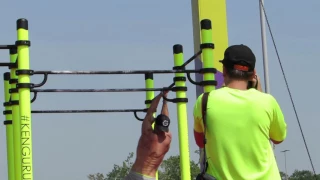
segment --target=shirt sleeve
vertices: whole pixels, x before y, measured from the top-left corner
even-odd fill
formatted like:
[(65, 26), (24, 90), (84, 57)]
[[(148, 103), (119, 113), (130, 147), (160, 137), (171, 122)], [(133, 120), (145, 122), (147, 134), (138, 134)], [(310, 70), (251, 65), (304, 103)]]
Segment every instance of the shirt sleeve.
[(273, 142), (273, 143), (278, 144), (285, 140), (287, 133), (287, 125), (285, 121), (284, 116), (280, 107), (278, 103), (274, 97), (273, 96), (271, 101), (273, 106), (273, 118), (271, 122), (270, 131), (270, 137)]
[(194, 121), (194, 131), (199, 133), (203, 133), (204, 131), (202, 116), (202, 98), (203, 94), (201, 94), (197, 99), (195, 104), (194, 107), (193, 111)]
[(204, 146), (204, 129), (202, 117), (202, 98), (203, 94), (198, 97), (194, 107), (193, 113), (194, 119), (194, 135), (195, 141), (198, 146), (198, 147), (203, 148)]

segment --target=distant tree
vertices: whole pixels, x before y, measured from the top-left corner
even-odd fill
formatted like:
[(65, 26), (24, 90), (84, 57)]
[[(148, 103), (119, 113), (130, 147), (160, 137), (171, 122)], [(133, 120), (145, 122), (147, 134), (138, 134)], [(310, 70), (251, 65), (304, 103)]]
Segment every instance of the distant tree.
[[(115, 164), (112, 170), (104, 176), (102, 173), (91, 174), (87, 176), (89, 180), (122, 180), (129, 172), (133, 164), (133, 161), (132, 161), (134, 154), (132, 151), (127, 157), (125, 161), (122, 162), (122, 165), (117, 165)], [(180, 155), (175, 155), (177, 156), (171, 156), (165, 160), (164, 160), (160, 166), (158, 173), (159, 180), (176, 180), (181, 179), (180, 172), (181, 172), (180, 165)], [(307, 170), (295, 170), (293, 174), (289, 176), (289, 180), (316, 180), (320, 180), (320, 174), (317, 174), (317, 179), (315, 177), (311, 171)], [(191, 179), (194, 180), (200, 171), (198, 164), (191, 160), (190, 163)], [(280, 172), (281, 178), (282, 180), (286, 180), (286, 175), (284, 172)], [(199, 150), (198, 150), (194, 152), (198, 154), (199, 154)]]
[[(104, 176), (102, 173), (91, 174), (87, 176), (89, 180), (122, 180), (129, 172), (133, 164), (133, 161), (132, 161), (134, 154), (132, 151), (128, 156), (126, 160), (121, 164), (123, 165), (117, 165), (115, 164), (112, 170)], [(175, 155), (177, 156), (171, 156), (162, 162), (158, 171), (158, 174), (159, 180), (170, 180), (181, 179), (180, 176), (180, 155)], [(197, 175), (200, 171), (198, 165), (198, 164), (191, 160), (190, 163), (191, 179), (194, 180)]]
[(91, 174), (87, 176), (89, 180), (122, 180), (129, 172), (133, 164), (133, 163), (132, 159), (134, 154), (132, 151), (127, 157), (127, 159), (123, 162), (121, 166), (115, 164), (112, 170), (109, 173), (108, 172), (104, 178), (104, 175), (100, 173), (92, 174)]
[(134, 154), (132, 151), (127, 157), (127, 158), (122, 164), (122, 166), (116, 165), (114, 165), (114, 168), (106, 175), (106, 179), (104, 180), (113, 180), (120, 179), (122, 180), (129, 172), (133, 164), (132, 157), (133, 159)]
[[(281, 171), (280, 172), (281, 180), (287, 180), (287, 174)], [(289, 176), (288, 175), (288, 177), (289, 177)]]
[(97, 174), (92, 174), (88, 175), (88, 179), (91, 180), (105, 180), (104, 175), (100, 173), (95, 173)]
[[(168, 159), (164, 160), (160, 167), (159, 172), (159, 180), (176, 180), (181, 179), (181, 176), (180, 171), (181, 173), (180, 164), (180, 155), (175, 155), (177, 156), (170, 156)], [(198, 166), (195, 162), (191, 160), (190, 163), (191, 179), (194, 180), (199, 172), (200, 172), (200, 170)]]
[(289, 180), (317, 180), (315, 179), (320, 180), (320, 175), (318, 174), (316, 179), (316, 176), (314, 176), (313, 172), (312, 172), (308, 170), (295, 170), (293, 174), (289, 177)]

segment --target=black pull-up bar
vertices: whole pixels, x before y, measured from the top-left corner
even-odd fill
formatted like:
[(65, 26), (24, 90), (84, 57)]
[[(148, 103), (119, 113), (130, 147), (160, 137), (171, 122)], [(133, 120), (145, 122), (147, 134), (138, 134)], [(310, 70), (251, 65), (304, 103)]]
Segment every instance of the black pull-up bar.
[(136, 89), (130, 88), (127, 88), (123, 89), (32, 89), (29, 91), (34, 92), (133, 92), (150, 91), (160, 91), (171, 90), (168, 88), (134, 88)]
[(16, 45), (0, 45), (0, 49), (9, 49), (16, 48)]
[(30, 112), (33, 113), (106, 113), (123, 112), (145, 112), (148, 110), (146, 109), (109, 109), (107, 110), (34, 110)]
[[(125, 70), (121, 71), (35, 71), (30, 74), (52, 74), (75, 75), (79, 74), (84, 75), (101, 75), (106, 74), (104, 75), (111, 74), (118, 74), (116, 75), (123, 74), (144, 74), (148, 73), (159, 74), (181, 73), (199, 73), (199, 70)], [(16, 74), (19, 75), (19, 71), (18, 69)]]

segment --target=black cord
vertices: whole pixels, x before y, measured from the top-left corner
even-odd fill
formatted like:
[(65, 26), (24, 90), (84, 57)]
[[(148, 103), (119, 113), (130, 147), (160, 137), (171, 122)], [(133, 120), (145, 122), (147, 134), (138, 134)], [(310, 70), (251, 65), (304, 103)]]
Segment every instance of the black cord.
[[(294, 111), (299, 127), (301, 132), (302, 136), (309, 158), (313, 171), (314, 175), (316, 176), (316, 174), (314, 166), (309, 151), (304, 135), (300, 122), (295, 106), (287, 80), (285, 75), (283, 67), (281, 61), (278, 51), (273, 35), (269, 22), (267, 16), (264, 6), (262, 2), (262, 0), (259, 0), (260, 4), (261, 5), (264, 12), (264, 16), (265, 16), (268, 28), (272, 39), (273, 45), (275, 49), (279, 64), (285, 81), (290, 98)], [(317, 177), (315, 177), (316, 178), (317, 180)]]

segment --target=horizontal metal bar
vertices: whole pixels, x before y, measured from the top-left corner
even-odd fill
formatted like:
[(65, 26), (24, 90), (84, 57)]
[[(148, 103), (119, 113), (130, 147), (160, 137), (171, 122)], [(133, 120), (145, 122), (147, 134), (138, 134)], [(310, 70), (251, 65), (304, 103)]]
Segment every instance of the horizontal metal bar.
[(30, 112), (33, 113), (108, 113), (125, 112), (145, 112), (148, 110), (146, 109), (115, 109), (113, 110), (34, 110)]
[(123, 71), (34, 71), (33, 75), (34, 74), (80, 74), (84, 75), (89, 74), (143, 74), (148, 73), (161, 74), (180, 73), (199, 73), (199, 70), (125, 70)]
[(10, 66), (15, 64), (13, 63), (8, 63), (0, 62), (0, 66)]
[(14, 45), (0, 45), (0, 49), (9, 49), (17, 47)]
[(138, 88), (134, 89), (31, 89), (31, 92), (133, 92), (150, 91), (162, 91), (169, 90), (169, 88)]

